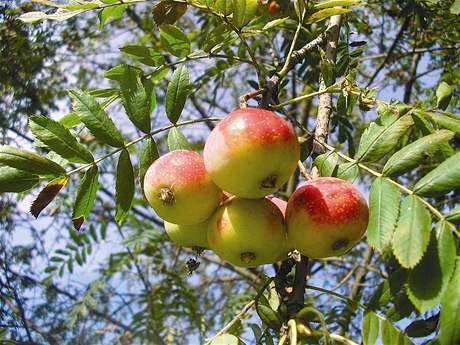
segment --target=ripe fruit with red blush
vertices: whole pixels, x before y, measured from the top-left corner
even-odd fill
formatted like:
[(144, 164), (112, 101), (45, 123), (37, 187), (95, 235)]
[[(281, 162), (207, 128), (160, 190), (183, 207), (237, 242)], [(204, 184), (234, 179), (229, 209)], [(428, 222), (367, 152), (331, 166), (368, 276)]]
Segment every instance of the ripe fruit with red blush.
[(207, 232), (208, 222), (206, 221), (198, 224), (188, 225), (179, 225), (164, 221), (164, 227), (167, 234), (170, 239), (176, 244), (180, 246), (187, 247), (197, 247), (206, 249), (210, 247), (209, 246), (207, 240)]
[(295, 171), (300, 154), (299, 144), (294, 130), (287, 122), (273, 112), (256, 108), (242, 108), (229, 114), (211, 132), (206, 142), (204, 150), (204, 160), (206, 169), (216, 184), (224, 190), (234, 195), (245, 198), (261, 198), (278, 190), (289, 178)]
[(144, 187), (145, 195), (149, 203), (159, 216), (163, 219), (171, 223), (184, 225), (196, 224), (206, 221), (222, 201), (222, 192), (214, 183), (205, 169), (202, 157), (197, 152), (186, 150), (176, 150), (165, 155), (156, 160), (149, 168), (146, 173), (144, 180)]
[(276, 1), (271, 1), (268, 6), (268, 12), (272, 15), (276, 14), (280, 9), (281, 8), (280, 4)]
[(208, 235), (208, 242), (211, 249), (224, 260), (236, 266), (247, 267), (255, 267), (263, 264), (274, 263), (285, 257), (286, 247), (286, 235), (283, 215), (276, 205), (267, 198), (255, 200), (233, 197), (225, 202), (214, 214), (209, 222)]
[(349, 182), (334, 177), (322, 177), (307, 182), (300, 186), (291, 196), (288, 202), (286, 219), (288, 232), (288, 243), (290, 247), (298, 250), (306, 256), (313, 258), (321, 258), (340, 255), (352, 248), (362, 237), (367, 227), (369, 214), (367, 203), (361, 193)]

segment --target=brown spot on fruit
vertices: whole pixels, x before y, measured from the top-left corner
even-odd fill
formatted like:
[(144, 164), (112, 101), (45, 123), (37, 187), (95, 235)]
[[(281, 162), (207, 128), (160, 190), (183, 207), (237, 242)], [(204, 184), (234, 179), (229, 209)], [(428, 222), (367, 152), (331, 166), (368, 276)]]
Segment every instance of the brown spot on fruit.
[(340, 239), (336, 241), (335, 241), (332, 246), (331, 248), (335, 251), (343, 248), (347, 246), (349, 242), (349, 240), (347, 239)]

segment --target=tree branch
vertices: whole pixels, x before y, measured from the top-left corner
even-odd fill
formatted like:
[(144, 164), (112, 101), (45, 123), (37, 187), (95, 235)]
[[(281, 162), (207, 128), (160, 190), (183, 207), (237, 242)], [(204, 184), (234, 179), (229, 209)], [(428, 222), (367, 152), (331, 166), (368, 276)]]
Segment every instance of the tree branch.
[[(328, 138), (330, 119), (332, 112), (332, 95), (326, 92), (321, 94), (319, 97), (318, 113), (316, 122), (316, 126), (314, 134), (313, 154), (320, 154), (324, 152), (326, 148), (320, 143), (326, 143)], [(328, 33), (326, 51), (326, 60), (333, 65), (333, 69), (335, 69), (335, 64), (337, 53), (337, 44), (339, 36), (341, 22), (341, 18), (340, 14), (335, 16), (331, 17), (328, 27), (327, 32)], [(320, 78), (320, 85), (319, 92), (329, 89), (328, 88), (322, 76)], [(319, 171), (317, 167), (312, 168), (312, 176), (314, 178), (319, 176)]]
[(392, 44), (388, 50), (384, 59), (377, 69), (376, 69), (374, 73), (365, 87), (369, 87), (373, 82), (378, 75), (385, 66), (392, 56), (394, 51), (396, 48), (399, 42), (402, 38), (405, 31), (409, 25), (410, 24), (411, 16), (406, 16), (406, 17), (395, 39)]

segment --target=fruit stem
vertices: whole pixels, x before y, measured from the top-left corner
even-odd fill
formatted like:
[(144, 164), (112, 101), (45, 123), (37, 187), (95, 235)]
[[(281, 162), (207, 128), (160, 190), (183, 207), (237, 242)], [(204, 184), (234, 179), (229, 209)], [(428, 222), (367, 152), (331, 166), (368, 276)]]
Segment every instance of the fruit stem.
[(244, 94), (239, 97), (239, 105), (241, 109), (246, 108), (248, 107), (247, 102), (250, 99), (263, 93), (264, 91), (263, 89), (259, 89), (259, 90), (254, 91)]
[(299, 159), (298, 164), (298, 166), (300, 173), (304, 178), (307, 182), (308, 181), (312, 179), (312, 176), (306, 171), (305, 167), (301, 161)]

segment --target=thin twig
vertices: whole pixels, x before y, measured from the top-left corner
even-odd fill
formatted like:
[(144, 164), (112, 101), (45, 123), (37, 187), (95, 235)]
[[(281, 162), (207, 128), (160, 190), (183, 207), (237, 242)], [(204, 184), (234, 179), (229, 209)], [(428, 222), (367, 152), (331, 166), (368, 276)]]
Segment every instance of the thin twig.
[(237, 322), (246, 315), (246, 314), (255, 304), (255, 299), (247, 303), (239, 313), (235, 315), (235, 317), (228, 323), (218, 332), (211, 338), (206, 341), (205, 345), (207, 345), (211, 343), (215, 338), (223, 334), (227, 331)]
[(307, 172), (305, 167), (301, 161), (299, 159), (298, 164), (298, 166), (300, 173), (304, 178), (307, 182), (308, 181), (312, 179), (312, 176)]

